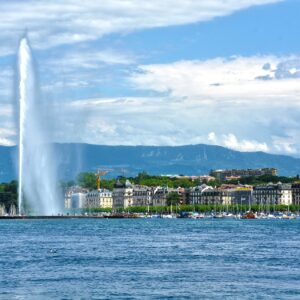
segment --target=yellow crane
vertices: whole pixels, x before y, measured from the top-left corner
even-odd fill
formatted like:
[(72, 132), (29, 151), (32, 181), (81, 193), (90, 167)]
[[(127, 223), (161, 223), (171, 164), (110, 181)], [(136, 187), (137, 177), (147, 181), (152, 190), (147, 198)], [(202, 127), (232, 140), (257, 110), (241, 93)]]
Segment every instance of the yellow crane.
[(96, 174), (95, 175), (97, 179), (97, 188), (99, 192), (100, 190), (100, 185), (101, 177), (109, 172), (109, 171), (98, 170)]

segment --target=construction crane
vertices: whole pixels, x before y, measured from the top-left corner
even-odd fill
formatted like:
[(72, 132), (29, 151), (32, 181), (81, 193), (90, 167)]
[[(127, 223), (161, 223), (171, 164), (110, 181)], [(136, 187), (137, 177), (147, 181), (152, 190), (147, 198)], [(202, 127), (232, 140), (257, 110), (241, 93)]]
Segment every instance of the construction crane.
[(101, 177), (109, 172), (109, 171), (100, 170), (98, 169), (96, 174), (95, 175), (97, 179), (97, 188), (99, 192), (100, 190), (100, 185)]

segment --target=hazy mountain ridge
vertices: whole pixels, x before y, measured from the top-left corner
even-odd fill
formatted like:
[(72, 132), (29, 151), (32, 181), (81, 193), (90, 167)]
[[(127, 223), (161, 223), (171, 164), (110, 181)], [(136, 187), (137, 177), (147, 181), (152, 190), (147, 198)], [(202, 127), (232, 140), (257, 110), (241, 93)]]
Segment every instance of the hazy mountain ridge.
[[(273, 167), (278, 168), (280, 175), (293, 175), (300, 174), (300, 159), (282, 155), (277, 155), (260, 152), (240, 152), (232, 150), (219, 146), (207, 145), (201, 144), (197, 145), (177, 146), (111, 146), (80, 144), (55, 144), (55, 156), (59, 164), (58, 175), (59, 178), (72, 179), (81, 171), (94, 171), (98, 168), (107, 168), (112, 169), (109, 176), (116, 176), (121, 174), (130, 175), (134, 175), (141, 171), (146, 171), (152, 174), (185, 174), (189, 175), (200, 174), (207, 174), (210, 169), (241, 168), (252, 168)], [(16, 178), (15, 171), (17, 152), (16, 147), (8, 147), (0, 146), (0, 181), (7, 181)]]

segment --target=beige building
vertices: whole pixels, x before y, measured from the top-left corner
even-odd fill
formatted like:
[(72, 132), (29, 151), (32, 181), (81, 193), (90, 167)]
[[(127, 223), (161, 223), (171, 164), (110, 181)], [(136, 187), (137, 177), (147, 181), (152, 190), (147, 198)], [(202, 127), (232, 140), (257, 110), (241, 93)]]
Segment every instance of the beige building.
[(134, 206), (145, 206), (152, 205), (152, 190), (150, 187), (146, 186), (138, 185), (134, 185), (133, 188), (133, 200), (131, 205)]
[(100, 189), (102, 190), (95, 190), (91, 191), (86, 194), (86, 199), (85, 208), (112, 208), (113, 204), (112, 192), (108, 190), (104, 189)]
[(118, 180), (115, 185), (112, 193), (113, 203), (113, 208), (117, 209), (122, 208), (126, 209), (127, 207), (134, 206), (165, 206), (166, 204), (167, 194), (172, 190), (165, 187), (152, 187), (137, 185), (133, 185), (127, 180), (125, 184)]
[(121, 183), (119, 180), (115, 183), (112, 194), (113, 202), (113, 207), (114, 209), (123, 208), (127, 208), (128, 206), (132, 206), (133, 202), (133, 187), (129, 180), (126, 180), (125, 184)]
[(253, 192), (253, 202), (257, 204), (268, 204), (272, 205), (272, 204), (276, 205), (277, 204), (288, 205), (292, 204), (292, 189), (291, 184), (283, 184), (279, 182), (279, 183), (275, 184), (271, 183), (264, 185), (254, 187)]
[(158, 186), (160, 187), (153, 187), (152, 190), (152, 196), (151, 194), (152, 199), (151, 202), (153, 206), (163, 206), (167, 205), (167, 196), (170, 191), (171, 190), (167, 187), (162, 187)]
[(213, 170), (211, 173), (212, 176), (221, 181), (233, 179), (237, 179), (242, 177), (257, 176), (268, 175), (273, 176), (277, 176), (277, 169), (273, 168), (263, 168), (259, 169), (241, 169), (221, 170)]
[(203, 184), (203, 185), (191, 188), (187, 193), (187, 199), (190, 204), (210, 204), (208, 205), (215, 204), (228, 205), (235, 204), (250, 204), (252, 201), (252, 186), (232, 185), (223, 185), (218, 188), (214, 188), (210, 186)]

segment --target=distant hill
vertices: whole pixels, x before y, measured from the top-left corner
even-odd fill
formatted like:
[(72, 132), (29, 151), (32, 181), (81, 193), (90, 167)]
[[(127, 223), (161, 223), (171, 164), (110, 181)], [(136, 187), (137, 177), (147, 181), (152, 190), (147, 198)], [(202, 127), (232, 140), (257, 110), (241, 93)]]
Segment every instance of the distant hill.
[[(173, 147), (169, 146), (109, 146), (82, 144), (55, 144), (56, 158), (59, 165), (59, 178), (72, 179), (81, 171), (94, 171), (98, 168), (111, 168), (110, 177), (124, 174), (128, 176), (137, 174), (138, 172), (145, 171), (151, 174), (184, 174), (189, 175), (200, 174), (207, 174), (210, 169), (243, 168), (251, 168), (274, 167), (278, 169), (280, 175), (295, 175), (300, 174), (300, 159), (282, 155), (276, 155), (259, 152), (240, 152), (217, 146), (201, 144), (197, 145), (177, 146)], [(8, 181), (16, 178), (16, 166), (17, 148), (0, 146), (0, 182)]]

